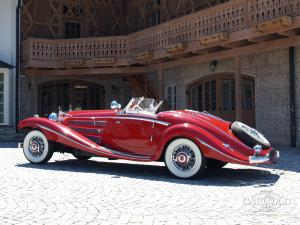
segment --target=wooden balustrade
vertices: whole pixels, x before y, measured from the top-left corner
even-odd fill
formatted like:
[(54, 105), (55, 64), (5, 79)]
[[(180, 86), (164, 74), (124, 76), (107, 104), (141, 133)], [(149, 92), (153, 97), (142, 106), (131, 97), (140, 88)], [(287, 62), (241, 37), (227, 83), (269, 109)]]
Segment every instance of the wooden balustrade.
[(72, 39), (62, 39), (52, 40), (31, 38), (23, 41), (23, 60), (56, 61), (75, 59), (106, 58), (128, 58), (133, 57), (140, 53), (160, 49), (167, 49), (168, 47), (177, 43), (185, 43), (199, 40), (203, 37), (218, 33), (228, 33), (237, 31), (252, 27), (259, 22), (282, 16), (292, 16), (290, 17), (300, 16), (300, 0), (231, 0), (231, 1), (176, 19), (160, 24), (160, 25), (136, 32), (126, 36), (103, 37)]
[(51, 61), (55, 60), (76, 59), (85, 59), (107, 57), (129, 57), (128, 51), (127, 42), (127, 37), (113, 37), (105, 38), (101, 37), (99, 38), (91, 38), (69, 39), (53, 39), (55, 40), (43, 39), (29, 38), (23, 42), (23, 60), (32, 60)]

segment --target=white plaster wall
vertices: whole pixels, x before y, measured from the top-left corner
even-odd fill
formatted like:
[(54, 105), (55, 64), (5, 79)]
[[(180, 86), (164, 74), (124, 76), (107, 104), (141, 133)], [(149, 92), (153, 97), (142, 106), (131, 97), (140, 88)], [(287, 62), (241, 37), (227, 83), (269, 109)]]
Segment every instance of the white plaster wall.
[[(1, 30), (0, 39), (0, 60), (12, 65), (15, 66), (16, 62), (16, 14), (17, 0), (0, 0), (0, 32)], [(15, 75), (15, 69), (10, 70), (8, 79), (6, 80), (8, 88), (8, 90), (5, 94), (5, 97), (9, 103), (8, 108), (9, 109), (5, 109), (6, 125), (13, 125), (14, 121), (14, 95), (15, 85), (14, 81)]]

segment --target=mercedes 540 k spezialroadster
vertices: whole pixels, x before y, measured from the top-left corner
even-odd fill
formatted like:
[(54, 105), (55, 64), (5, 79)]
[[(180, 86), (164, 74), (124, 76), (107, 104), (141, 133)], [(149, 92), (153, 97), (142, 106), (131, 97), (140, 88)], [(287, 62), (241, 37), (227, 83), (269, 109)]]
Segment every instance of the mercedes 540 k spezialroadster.
[(121, 159), (141, 161), (164, 161), (169, 171), (174, 175), (181, 178), (189, 178), (198, 175), (206, 168), (221, 168), (227, 163), (233, 163), (246, 165), (276, 162), (279, 152), (272, 149), (268, 140), (258, 131), (240, 122), (228, 122), (206, 112), (200, 112), (189, 110), (168, 111), (156, 113), (161, 106), (154, 99), (140, 98), (133, 98), (125, 108), (121, 109), (120, 105), (113, 101), (111, 110), (88, 110), (60, 112), (57, 117), (55, 113), (50, 114), (49, 118), (41, 118), (37, 115), (19, 122), (19, 129), (27, 129), (28, 131), (23, 143), (23, 152), (30, 163), (45, 163), (50, 159), (54, 152), (67, 152), (73, 154), (78, 160), (86, 160), (92, 157), (105, 157), (111, 159)]

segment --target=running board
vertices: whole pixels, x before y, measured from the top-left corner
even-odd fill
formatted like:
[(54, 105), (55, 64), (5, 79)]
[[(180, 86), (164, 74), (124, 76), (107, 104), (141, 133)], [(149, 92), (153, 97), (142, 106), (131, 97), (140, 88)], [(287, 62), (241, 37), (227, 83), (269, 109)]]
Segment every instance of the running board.
[(125, 158), (130, 160), (147, 161), (151, 161), (151, 156), (146, 156), (130, 153), (126, 153), (119, 151), (111, 149), (101, 146), (98, 147), (101, 147), (103, 150), (103, 148), (107, 150), (107, 151), (111, 153), (111, 155), (116, 156), (118, 158)]

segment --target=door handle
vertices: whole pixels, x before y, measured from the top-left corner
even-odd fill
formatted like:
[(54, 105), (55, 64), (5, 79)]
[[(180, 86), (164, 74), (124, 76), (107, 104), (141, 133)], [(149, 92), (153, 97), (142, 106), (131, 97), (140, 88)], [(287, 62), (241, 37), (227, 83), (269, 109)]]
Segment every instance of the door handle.
[(121, 124), (121, 121), (118, 121), (117, 119), (116, 124)]

